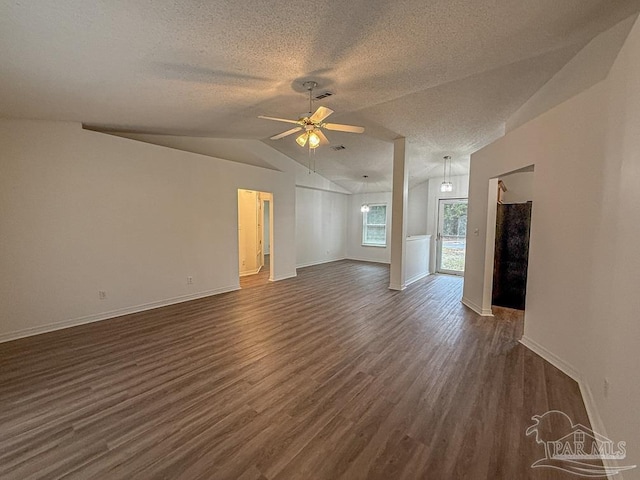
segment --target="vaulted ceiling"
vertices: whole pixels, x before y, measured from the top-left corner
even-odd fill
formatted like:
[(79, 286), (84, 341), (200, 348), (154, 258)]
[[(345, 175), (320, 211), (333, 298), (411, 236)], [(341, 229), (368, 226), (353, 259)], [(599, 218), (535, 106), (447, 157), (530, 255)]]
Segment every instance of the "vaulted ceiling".
[(103, 129), (178, 135), (258, 139), (305, 165), (309, 160), (309, 152), (296, 144), (293, 136), (271, 142), (268, 137), (287, 129), (287, 124), (257, 119), (258, 114), (294, 118), (309, 109), (302, 81), (318, 81), (318, 93), (329, 90), (334, 95), (316, 103), (336, 110), (329, 121), (365, 126), (365, 135), (326, 132), (332, 144), (345, 145), (345, 150), (317, 149), (314, 159), (318, 172), (346, 188), (355, 189), (364, 173), (383, 188), (390, 184), (393, 138), (406, 136), (412, 184), (441, 173), (443, 154), (454, 156), (454, 174), (467, 172), (469, 154), (503, 134), (505, 121), (596, 35), (640, 10), (639, 0), (411, 0), (397, 1), (365, 0), (316, 2), (199, 0), (68, 0), (32, 1), (0, 0), (0, 101), (3, 117), (77, 121)]

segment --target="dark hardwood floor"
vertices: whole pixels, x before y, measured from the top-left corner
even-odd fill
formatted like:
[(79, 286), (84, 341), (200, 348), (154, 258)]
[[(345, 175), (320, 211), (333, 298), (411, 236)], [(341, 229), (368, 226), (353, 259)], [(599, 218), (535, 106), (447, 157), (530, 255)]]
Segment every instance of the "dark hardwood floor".
[(119, 479), (569, 479), (570, 475), (559, 471), (529, 468), (532, 463), (544, 455), (543, 447), (524, 434), (533, 416), (556, 408), (588, 426), (587, 416), (576, 383), (518, 343), (523, 321), (515, 311), (503, 310), (497, 318), (481, 318), (460, 304), (462, 278), (432, 275), (400, 292), (388, 290), (388, 268), (381, 265), (344, 261), (300, 269), (296, 278), (6, 343), (0, 346), (0, 478), (25, 480), (34, 478)]

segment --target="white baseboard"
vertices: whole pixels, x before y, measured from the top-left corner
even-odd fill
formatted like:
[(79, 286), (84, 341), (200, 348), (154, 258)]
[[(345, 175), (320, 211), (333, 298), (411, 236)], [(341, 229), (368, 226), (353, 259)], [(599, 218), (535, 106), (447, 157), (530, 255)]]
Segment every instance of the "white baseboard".
[(347, 256), (346, 258), (347, 260), (351, 260), (370, 263), (378, 263), (388, 265), (390, 265), (390, 262), (386, 261), (381, 261), (376, 259), (372, 259), (359, 257)]
[(296, 268), (303, 268), (322, 264), (334, 262), (344, 260), (347, 258), (345, 257), (339, 257), (341, 258), (336, 258), (317, 261), (300, 264), (296, 265)]
[(581, 377), (578, 371), (571, 365), (535, 341), (523, 335), (519, 342), (550, 363), (580, 384)]
[[(590, 423), (592, 430), (606, 437), (608, 437), (604, 423), (598, 412), (593, 395), (588, 383), (575, 367), (530, 338), (523, 336), (520, 343), (553, 365), (578, 383), (581, 394)], [(612, 468), (616, 466), (613, 460), (607, 459), (602, 460), (604, 466)], [(621, 472), (615, 476), (615, 480), (624, 480)], [(613, 479), (610, 475), (608, 478)]]
[(294, 272), (294, 273), (281, 276), (277, 276), (272, 279), (269, 279), (269, 281), (279, 281), (297, 277), (297, 272)]
[(494, 316), (492, 312), (491, 308), (487, 309), (484, 309), (477, 305), (473, 302), (463, 297), (461, 301), (461, 303), (469, 308), (479, 315), (481, 316), (488, 317), (492, 317)]
[(389, 289), (399, 291), (406, 289), (406, 285), (403, 285), (391, 283), (390, 282)]
[(405, 285), (408, 286), (413, 283), (418, 281), (430, 275), (431, 273), (427, 271), (427, 272), (419, 274), (415, 276), (410, 279), (406, 280)]
[(0, 334), (0, 343), (72, 327), (104, 320), (130, 314), (197, 299), (241, 289), (238, 283), (234, 285), (197, 293), (175, 297), (168, 299), (148, 303), (109, 311), (76, 318), (25, 329), (17, 331)]

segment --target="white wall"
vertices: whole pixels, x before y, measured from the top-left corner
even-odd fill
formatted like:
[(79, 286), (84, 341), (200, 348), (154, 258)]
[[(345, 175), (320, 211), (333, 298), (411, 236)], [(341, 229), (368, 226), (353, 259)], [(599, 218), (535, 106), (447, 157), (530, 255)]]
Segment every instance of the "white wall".
[(427, 232), (427, 212), (429, 185), (428, 180), (409, 189), (407, 207), (407, 235), (411, 236), (420, 235), (425, 235)]
[(346, 258), (347, 244), (347, 210), (349, 202), (347, 195), (302, 187), (296, 187), (296, 237), (297, 247), (296, 252), (297, 266), (301, 267), (338, 260)]
[(440, 192), (440, 186), (442, 182), (442, 177), (437, 177), (429, 179), (428, 186), (427, 225), (427, 234), (431, 236), (431, 249), (429, 257), (430, 271), (432, 273), (436, 271), (436, 249), (437, 247), (436, 240), (438, 225), (438, 211), (440, 199), (455, 198), (467, 198), (469, 186), (469, 175), (462, 175), (458, 176), (452, 176), (450, 180), (453, 185), (453, 192)]
[[(518, 128), (471, 157), (469, 228), (464, 296), (468, 304), (483, 308), (490, 302), (490, 287), (486, 282), (485, 247), (488, 179), (535, 163), (534, 204), (532, 216), (524, 341), (583, 382), (586, 403), (594, 427), (615, 440), (627, 442), (627, 459), (621, 464), (640, 464), (640, 414), (637, 407), (640, 390), (639, 310), (640, 252), (636, 247), (640, 231), (640, 70), (640, 25), (636, 22), (606, 80), (577, 95)], [(640, 478), (640, 469), (625, 472), (625, 478)], [(604, 395), (604, 379), (610, 382), (608, 397)], [(477, 238), (471, 233), (477, 227), (481, 233)]]
[(405, 285), (408, 285), (428, 275), (429, 273), (429, 250), (431, 239), (431, 235), (417, 235), (408, 237), (406, 243)]
[(179, 136), (113, 132), (110, 134), (123, 137), (194, 153), (198, 153), (218, 158), (222, 158), (241, 163), (273, 169), (294, 174), (296, 185), (323, 190), (349, 194), (350, 192), (345, 189), (314, 172), (309, 172), (308, 168), (281, 153), (263, 142), (252, 140)]
[[(379, 193), (375, 193), (355, 194), (350, 196), (348, 204), (347, 223), (347, 258), (356, 260), (367, 261), (382, 263), (390, 263), (391, 216), (392, 198), (392, 192), (383, 192)], [(374, 204), (387, 204), (387, 243), (386, 247), (369, 246), (362, 246), (362, 237), (363, 215), (360, 209), (363, 203)]]
[[(272, 253), (275, 280), (295, 276), (295, 174), (264, 169), (84, 130), (77, 123), (0, 120), (0, 306), (0, 339), (6, 339), (82, 322), (105, 318), (133, 310), (238, 288), (237, 189), (241, 188), (273, 192), (274, 236)], [(108, 292), (105, 300), (98, 300), (98, 289)], [(193, 276), (193, 285), (187, 285), (186, 276)]]
[[(346, 245), (347, 239), (345, 221), (348, 201), (343, 197), (344, 206), (339, 207), (334, 193), (350, 194), (345, 189), (314, 172), (262, 142), (246, 140), (124, 133), (112, 133), (114, 135), (172, 148), (211, 156), (256, 166), (261, 166), (294, 174), (296, 187), (316, 190), (314, 194), (297, 194), (296, 219), (296, 265), (304, 266), (342, 259), (346, 254)], [(333, 211), (329, 218), (336, 223), (331, 225), (327, 217), (315, 216), (305, 214), (319, 205), (326, 214), (330, 208), (342, 211)], [(268, 246), (265, 239), (265, 253), (269, 253)], [(318, 232), (324, 232), (319, 237)]]
[(529, 201), (533, 201), (533, 192), (534, 172), (519, 172), (500, 176), (500, 180), (502, 180), (507, 189), (502, 195), (502, 203), (508, 204), (517, 203), (525, 203)]
[[(640, 294), (640, 251), (637, 247), (640, 234), (640, 22), (636, 22), (612, 69), (607, 84), (607, 109), (603, 166), (603, 192), (598, 200), (601, 205), (599, 217), (590, 225), (594, 234), (594, 265), (589, 297), (590, 311), (586, 334), (588, 339), (586, 361), (580, 368), (595, 395), (595, 403), (609, 435), (627, 442), (628, 458), (624, 463), (640, 465), (640, 412), (637, 405), (640, 394), (640, 351), (638, 347), (640, 340)], [(640, 467), (623, 475), (626, 480), (640, 478)], [(604, 378), (610, 382), (609, 395), (605, 398), (603, 390)]]
[(615, 26), (599, 35), (592, 40), (538, 91), (507, 120), (505, 128), (507, 132), (511, 131), (601, 81), (605, 79), (612, 65), (634, 22), (635, 14), (627, 19), (620, 22)]

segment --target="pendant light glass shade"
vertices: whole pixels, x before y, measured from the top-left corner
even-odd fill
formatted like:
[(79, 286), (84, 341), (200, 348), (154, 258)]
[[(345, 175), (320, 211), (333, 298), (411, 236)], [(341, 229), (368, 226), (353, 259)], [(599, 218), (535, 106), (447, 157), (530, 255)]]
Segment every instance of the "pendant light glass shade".
[(302, 147), (304, 147), (305, 146), (307, 142), (308, 136), (307, 132), (304, 132), (296, 138), (296, 142)]
[(315, 131), (306, 131), (298, 136), (295, 141), (303, 148), (308, 142), (309, 149), (314, 149), (319, 146), (321, 141), (320, 138)]
[(453, 186), (451, 182), (442, 182), (440, 189), (440, 191), (444, 193), (447, 192), (452, 192), (453, 190)]
[(316, 131), (312, 131), (308, 133), (308, 136), (309, 148), (314, 149), (318, 147), (320, 143), (320, 137), (314, 132)]
[[(363, 194), (366, 194), (367, 187), (368, 175), (363, 175), (363, 182), (361, 190), (363, 191)], [(365, 203), (361, 206), (360, 211), (363, 213), (368, 213), (370, 210), (370, 206), (366, 203)]]
[[(453, 191), (453, 185), (450, 179), (451, 175), (451, 156), (444, 156), (443, 175), (443, 182), (441, 183), (440, 190), (443, 193), (448, 193)], [(449, 163), (449, 180), (447, 180), (447, 163)]]

